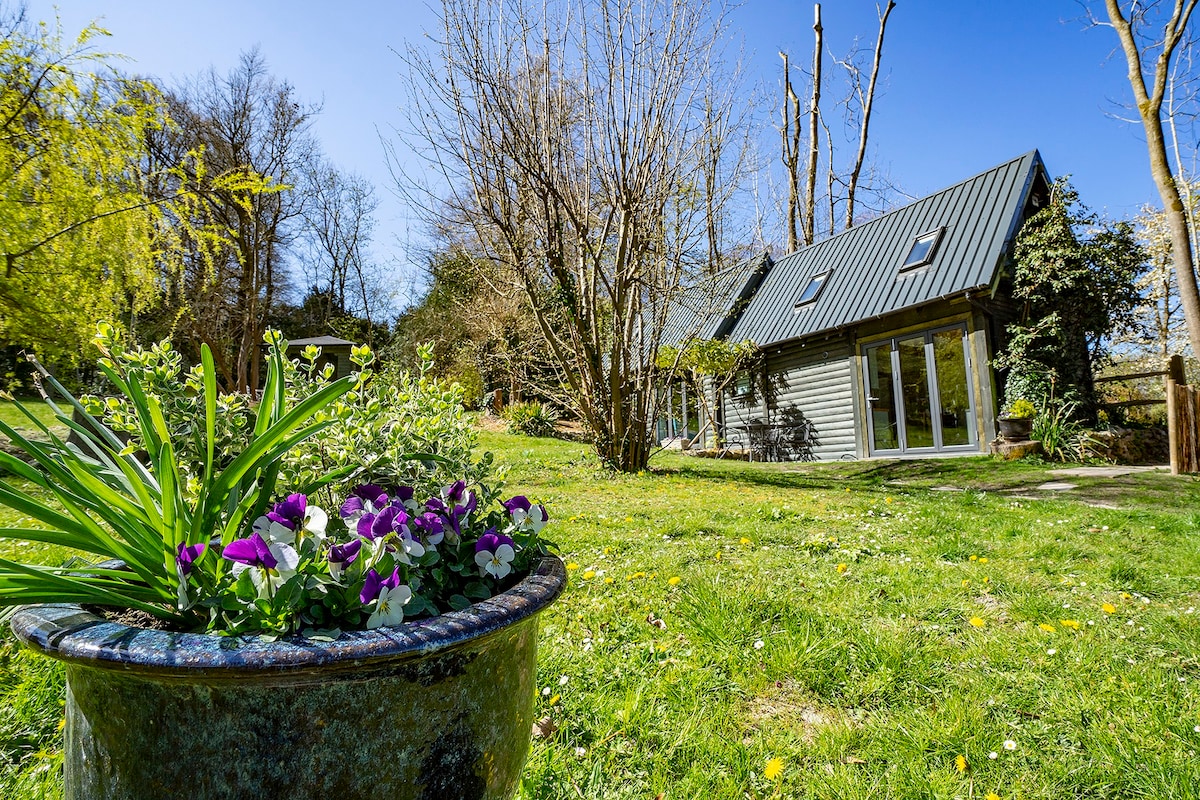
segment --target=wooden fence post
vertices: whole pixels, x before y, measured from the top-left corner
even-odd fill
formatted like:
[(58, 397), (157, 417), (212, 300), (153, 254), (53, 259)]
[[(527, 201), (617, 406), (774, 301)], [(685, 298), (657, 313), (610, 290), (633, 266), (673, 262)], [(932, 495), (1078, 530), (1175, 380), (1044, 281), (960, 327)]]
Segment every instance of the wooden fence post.
[(1168, 375), (1170, 380), (1174, 380), (1178, 384), (1183, 385), (1187, 383), (1184, 372), (1184, 361), (1181, 355), (1176, 354), (1170, 357), (1168, 363)]
[(1179, 444), (1180, 434), (1177, 416), (1176, 387), (1176, 382), (1174, 378), (1169, 376), (1166, 380), (1166, 394), (1169, 458), (1171, 473), (1176, 476), (1180, 473), (1179, 454)]

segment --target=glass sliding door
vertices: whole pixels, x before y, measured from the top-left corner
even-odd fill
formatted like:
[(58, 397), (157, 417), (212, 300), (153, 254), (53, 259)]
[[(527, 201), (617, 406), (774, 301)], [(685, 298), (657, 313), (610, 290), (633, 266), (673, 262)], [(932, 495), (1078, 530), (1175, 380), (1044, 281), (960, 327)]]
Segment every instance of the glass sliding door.
[(975, 412), (968, 367), (968, 343), (965, 326), (957, 326), (887, 340), (864, 348), (864, 373), (868, 415), (869, 453), (879, 455), (966, 450), (975, 449)]

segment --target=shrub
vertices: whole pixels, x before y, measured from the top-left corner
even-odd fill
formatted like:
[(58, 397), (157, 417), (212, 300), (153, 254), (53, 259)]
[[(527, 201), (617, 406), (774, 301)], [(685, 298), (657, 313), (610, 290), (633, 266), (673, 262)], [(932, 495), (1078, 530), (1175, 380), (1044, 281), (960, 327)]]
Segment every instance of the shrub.
[(542, 437), (551, 436), (554, 432), (558, 416), (553, 410), (539, 402), (532, 401), (512, 404), (504, 410), (503, 417), (507, 421), (510, 432), (529, 436)]

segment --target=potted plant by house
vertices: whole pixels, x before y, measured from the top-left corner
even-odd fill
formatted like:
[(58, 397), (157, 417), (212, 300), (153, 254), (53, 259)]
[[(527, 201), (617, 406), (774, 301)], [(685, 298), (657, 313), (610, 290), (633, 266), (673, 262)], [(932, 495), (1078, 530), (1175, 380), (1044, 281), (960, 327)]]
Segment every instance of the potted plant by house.
[[(71, 415), (86, 408), (48, 374), (43, 377), (69, 408), (54, 405), (57, 418), (76, 435), (71, 445), (43, 427), (44, 442), (27, 438), (0, 421), (0, 429), (29, 460), (0, 452), (0, 465), (26, 483), (0, 482), (0, 502), (37, 521), (37, 527), (0, 530), (1, 536), (62, 544), (90, 557), (92, 565), (46, 568), (0, 559), (0, 604), (23, 605), (12, 617), (13, 630), (26, 644), (66, 663), (65, 797), (80, 798), (219, 798), (274, 797), (502, 798), (513, 795), (529, 745), (535, 678), (536, 617), (565, 586), (565, 570), (540, 542), (547, 511), (519, 495), (501, 503), (496, 487), (457, 479), (429, 493), (424, 486), (449, 460), (438, 453), (365, 455), (346, 442), (377, 442), (391, 433), (372, 426), (380, 397), (370, 389), (369, 352), (357, 351), (359, 373), (338, 381), (314, 373), (315, 356), (309, 359), (307, 396), (292, 403), (287, 378), (305, 379), (282, 355), (286, 342), (269, 333), (271, 353), (265, 388), (256, 409), (217, 393), (214, 359), (207, 348), (188, 381), (194, 397), (166, 396), (146, 375), (162, 376), (154, 356), (100, 362), (116, 391), (100, 417)], [(413, 483), (372, 484), (370, 467), (395, 479), (408, 463)]]
[(1000, 434), (1006, 442), (1021, 442), (1028, 441), (1032, 431), (1033, 419), (1036, 414), (1036, 409), (1030, 401), (1024, 398), (1019, 398), (1009, 404), (998, 419)]

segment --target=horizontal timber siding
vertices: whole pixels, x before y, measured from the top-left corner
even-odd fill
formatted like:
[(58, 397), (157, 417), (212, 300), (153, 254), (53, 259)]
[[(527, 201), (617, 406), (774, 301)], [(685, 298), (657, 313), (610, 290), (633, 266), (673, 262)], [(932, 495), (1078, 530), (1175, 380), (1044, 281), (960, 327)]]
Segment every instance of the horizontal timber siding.
[(812, 427), (812, 457), (821, 460), (837, 459), (845, 454), (856, 454), (856, 448), (851, 351), (848, 343), (829, 343), (806, 347), (784, 346), (781, 353), (768, 356), (768, 367), (772, 377), (769, 393), (769, 418), (772, 423), (788, 421), (801, 415)]

